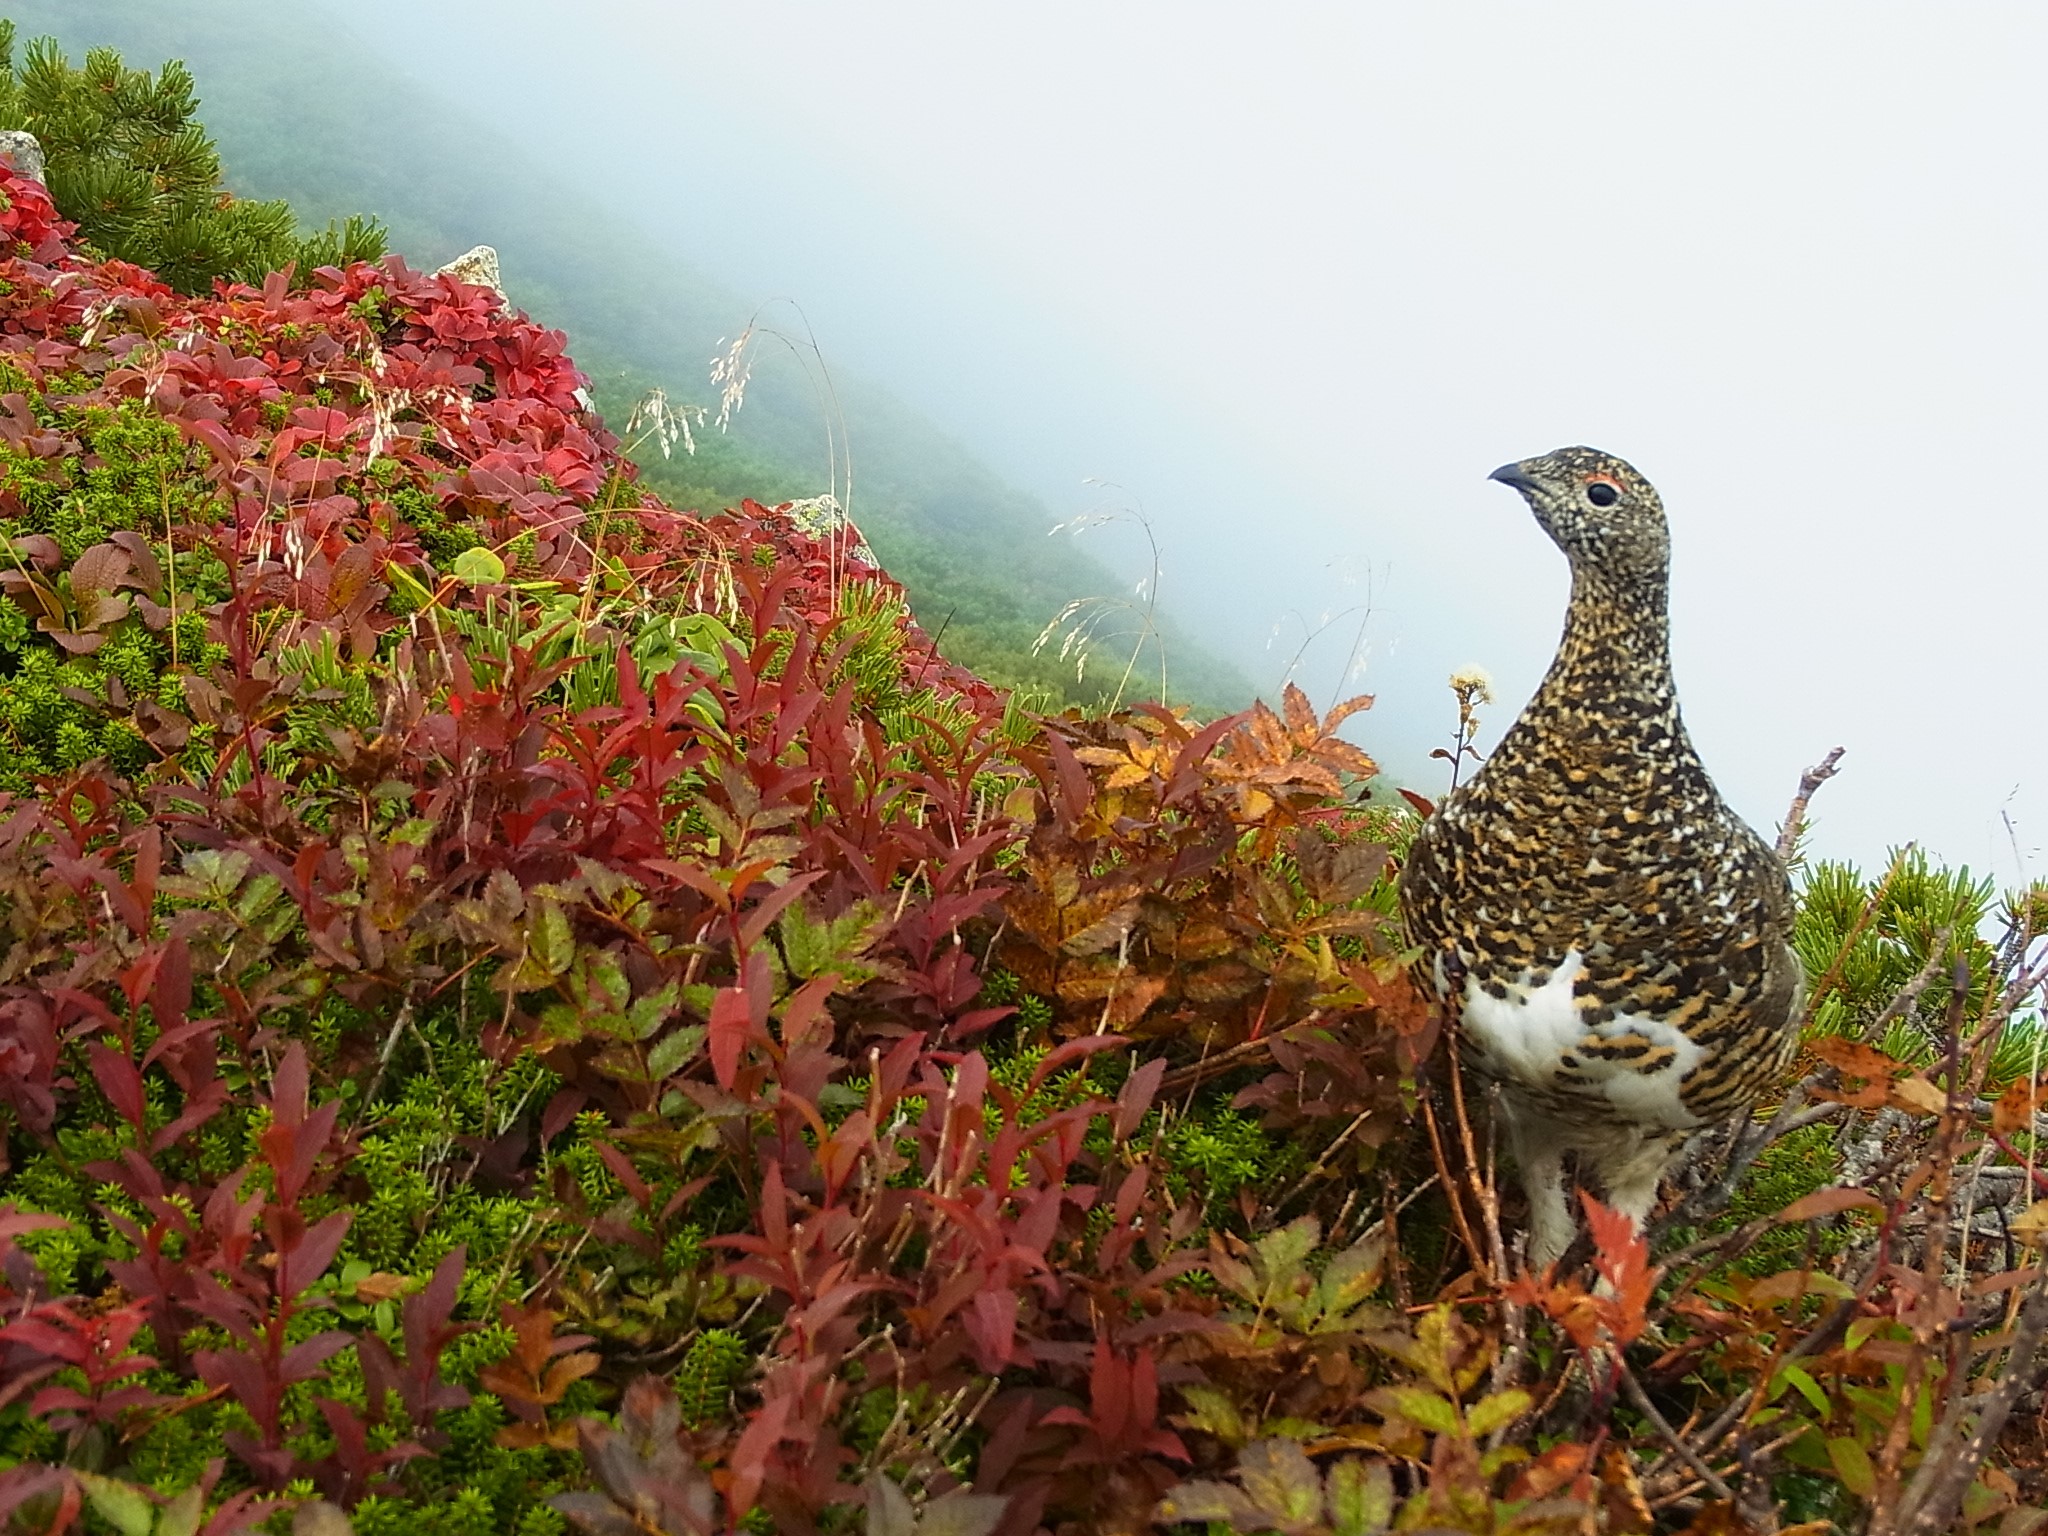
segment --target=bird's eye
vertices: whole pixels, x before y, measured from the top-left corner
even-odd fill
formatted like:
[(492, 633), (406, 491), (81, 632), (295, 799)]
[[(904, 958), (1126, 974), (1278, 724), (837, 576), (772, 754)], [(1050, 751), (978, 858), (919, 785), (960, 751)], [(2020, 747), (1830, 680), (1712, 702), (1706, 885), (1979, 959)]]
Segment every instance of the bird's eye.
[(1586, 492), (1587, 499), (1595, 506), (1603, 508), (1613, 506), (1619, 499), (1619, 492), (1616, 486), (1606, 481), (1594, 481), (1588, 485)]

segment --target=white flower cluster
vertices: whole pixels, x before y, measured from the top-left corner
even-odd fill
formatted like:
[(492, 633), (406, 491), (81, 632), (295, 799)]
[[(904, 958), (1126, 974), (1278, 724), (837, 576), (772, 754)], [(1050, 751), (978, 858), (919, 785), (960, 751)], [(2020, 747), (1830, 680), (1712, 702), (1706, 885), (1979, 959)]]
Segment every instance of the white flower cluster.
[(1476, 665), (1467, 665), (1457, 669), (1450, 675), (1449, 684), (1454, 691), (1462, 695), (1469, 695), (1474, 704), (1484, 704), (1493, 702), (1492, 679), (1486, 670)]

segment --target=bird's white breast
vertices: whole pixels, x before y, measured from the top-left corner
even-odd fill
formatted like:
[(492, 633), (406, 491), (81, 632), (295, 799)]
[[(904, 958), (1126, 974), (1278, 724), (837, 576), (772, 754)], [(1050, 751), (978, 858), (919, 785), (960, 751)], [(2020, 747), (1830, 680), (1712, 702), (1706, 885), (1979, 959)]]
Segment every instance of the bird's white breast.
[[(1583, 955), (1574, 948), (1539, 986), (1528, 970), (1498, 998), (1469, 976), (1465, 983), (1461, 1023), (1466, 1042), (1489, 1076), (1544, 1097), (1555, 1094), (1582, 1099), (1595, 1094), (1613, 1108), (1617, 1119), (1648, 1126), (1685, 1130), (1699, 1123), (1681, 1100), (1679, 1088), (1703, 1055), (1702, 1049), (1673, 1024), (1626, 1012), (1590, 1026), (1582, 1014), (1575, 987), (1585, 968)], [(1634, 1035), (1671, 1052), (1654, 1070), (1647, 1070), (1644, 1058), (1612, 1059), (1586, 1054), (1586, 1046)], [(1439, 989), (1449, 990), (1439, 961)]]

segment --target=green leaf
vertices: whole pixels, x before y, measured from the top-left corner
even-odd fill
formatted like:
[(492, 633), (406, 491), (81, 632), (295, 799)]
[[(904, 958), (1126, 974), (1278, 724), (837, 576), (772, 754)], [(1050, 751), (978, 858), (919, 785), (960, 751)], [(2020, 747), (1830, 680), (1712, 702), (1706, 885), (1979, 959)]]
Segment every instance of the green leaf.
[(1504, 1444), (1482, 1455), (1479, 1464), (1482, 1477), (1491, 1478), (1503, 1468), (1532, 1459), (1530, 1451), (1520, 1445)]
[(195, 1483), (169, 1499), (159, 1513), (154, 1536), (196, 1536), (204, 1513), (204, 1490)]
[(1186, 1427), (1212, 1435), (1233, 1448), (1241, 1447), (1250, 1437), (1250, 1430), (1234, 1401), (1220, 1389), (1206, 1385), (1192, 1384), (1181, 1389), (1181, 1394), (1190, 1410), (1183, 1421)]
[(862, 899), (834, 920), (814, 922), (799, 901), (791, 904), (776, 921), (790, 975), (799, 981), (808, 981), (828, 971), (838, 971), (846, 988), (857, 986), (877, 974), (872, 967), (857, 964), (881, 936), (884, 910), (872, 901)]
[(1318, 1298), (1322, 1312), (1315, 1331), (1324, 1331), (1357, 1326), (1349, 1315), (1379, 1287), (1387, 1247), (1383, 1235), (1375, 1234), (1334, 1255), (1325, 1267), (1318, 1285)]
[(1254, 1264), (1269, 1286), (1298, 1276), (1320, 1240), (1320, 1224), (1314, 1216), (1304, 1216), (1258, 1240), (1254, 1247)]
[(665, 1023), (675, 1009), (679, 987), (677, 983), (672, 982), (632, 1002), (625, 1010), (629, 1036), (636, 1041), (648, 1039)]
[(567, 916), (556, 902), (543, 898), (538, 903), (538, 909), (529, 920), (527, 937), (528, 957), (547, 976), (557, 976), (567, 971), (574, 957), (574, 938)]
[(1457, 1386), (1451, 1365), (1452, 1345), (1452, 1325), (1451, 1308), (1441, 1304), (1425, 1314), (1416, 1326), (1414, 1341), (1406, 1353), (1410, 1363), (1448, 1397), (1456, 1396)]
[(187, 852), (180, 861), (187, 874), (204, 885), (209, 899), (225, 903), (239, 887), (251, 864), (251, 856), (244, 852), (200, 849)]
[(1203, 1480), (1184, 1483), (1173, 1490), (1155, 1507), (1154, 1520), (1159, 1523), (1222, 1521), (1241, 1531), (1253, 1531), (1263, 1528), (1255, 1523), (1261, 1515), (1238, 1490), (1225, 1483)]
[(1780, 1367), (1778, 1379), (1795, 1387), (1818, 1414), (1825, 1418), (1832, 1411), (1832, 1404), (1827, 1394), (1803, 1368), (1789, 1363)]
[(150, 1536), (156, 1524), (157, 1509), (145, 1492), (132, 1483), (81, 1470), (75, 1474), (85, 1489), (92, 1508), (123, 1536)]
[(503, 559), (491, 550), (480, 547), (473, 547), (458, 554), (450, 566), (450, 574), (459, 582), (471, 586), (500, 584), (505, 580), (506, 568)]
[(725, 623), (711, 613), (698, 612), (680, 615), (675, 621), (676, 632), (688, 647), (716, 659), (716, 669), (722, 672), (725, 667), (723, 652), (728, 647), (743, 654), (747, 649)]
[(1875, 1472), (1867, 1451), (1858, 1441), (1848, 1437), (1834, 1437), (1827, 1441), (1828, 1457), (1843, 1485), (1851, 1492), (1861, 1498), (1868, 1499), (1873, 1496), (1876, 1486)]
[(1248, 1445), (1239, 1457), (1239, 1476), (1246, 1494), (1267, 1524), (1284, 1533), (1309, 1533), (1319, 1524), (1323, 1505), (1322, 1486), (1318, 1471), (1297, 1442), (1287, 1439), (1267, 1439)]
[(1420, 1428), (1439, 1434), (1457, 1435), (1460, 1428), (1456, 1408), (1450, 1401), (1434, 1392), (1414, 1387), (1395, 1388), (1391, 1395), (1401, 1415)]
[(1327, 1479), (1328, 1513), (1334, 1536), (1378, 1536), (1390, 1526), (1394, 1511), (1394, 1491), (1390, 1471), (1386, 1463), (1349, 1457), (1332, 1466)]
[(1467, 1417), (1468, 1432), (1475, 1438), (1492, 1432), (1507, 1425), (1527, 1411), (1532, 1400), (1528, 1393), (1520, 1389), (1509, 1389), (1483, 1399), (1471, 1409)]
[(648, 1071), (651, 1079), (660, 1080), (672, 1076), (696, 1056), (701, 1049), (706, 1036), (706, 1028), (701, 1025), (689, 1025), (675, 1031), (658, 1043), (650, 1052), (648, 1058)]

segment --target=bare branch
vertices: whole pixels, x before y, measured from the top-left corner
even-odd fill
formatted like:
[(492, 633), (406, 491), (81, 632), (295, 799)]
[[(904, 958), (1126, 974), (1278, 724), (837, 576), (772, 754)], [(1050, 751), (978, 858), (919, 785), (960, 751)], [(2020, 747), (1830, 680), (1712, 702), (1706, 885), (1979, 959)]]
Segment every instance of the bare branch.
[(1831, 750), (1821, 762), (1807, 769), (1801, 778), (1799, 787), (1780, 831), (1776, 846), (1776, 853), (1781, 863), (1789, 864), (1795, 851), (1798, 839), (1803, 829), (1810, 800), (1819, 787), (1836, 773), (1846, 748), (1838, 746)]
[(1625, 1360), (1617, 1354), (1616, 1358), (1623, 1386), (1636, 1406), (1649, 1420), (1674, 1453), (1718, 1498), (1732, 1502), (1735, 1494), (1708, 1463), (1691, 1448), (1657, 1408)]

